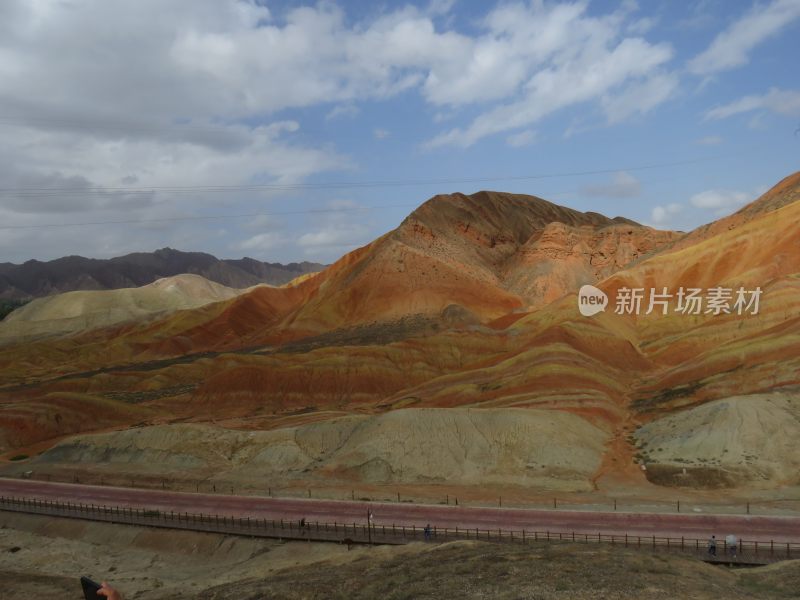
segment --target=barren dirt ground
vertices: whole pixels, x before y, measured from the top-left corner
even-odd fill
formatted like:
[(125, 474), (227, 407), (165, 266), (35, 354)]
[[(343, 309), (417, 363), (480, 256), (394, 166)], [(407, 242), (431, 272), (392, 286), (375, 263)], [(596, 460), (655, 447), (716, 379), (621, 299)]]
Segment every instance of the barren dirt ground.
[(678, 556), (641, 554), (617, 548), (563, 544), (517, 546), (470, 542), (417, 544), (395, 547), (355, 547), (349, 551), (344, 545), (295, 542), (289, 543), (180, 532), (0, 513), (0, 589), (2, 598), (82, 598), (78, 578), (82, 574), (117, 585), (127, 599), (146, 600), (184, 598), (226, 599), (385, 598), (535, 598), (539, 599), (638, 598), (796, 598), (800, 580), (800, 560), (761, 568), (731, 570)]

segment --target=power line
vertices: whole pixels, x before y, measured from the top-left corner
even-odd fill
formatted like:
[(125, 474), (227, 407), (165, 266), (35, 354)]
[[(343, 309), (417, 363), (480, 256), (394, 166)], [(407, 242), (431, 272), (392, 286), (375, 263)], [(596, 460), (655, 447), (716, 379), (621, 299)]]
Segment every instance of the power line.
[(324, 209), (313, 209), (293, 211), (283, 211), (219, 215), (172, 217), (153, 219), (135, 219), (99, 221), (75, 223), (58, 223), (23, 225), (0, 225), (0, 230), (51, 228), (104, 225), (137, 224), (189, 221), (220, 220), (224, 219), (251, 218), (262, 216), (279, 216), (320, 213), (331, 213), (372, 210), (379, 209), (418, 206), (418, 202), (399, 204), (358, 207), (348, 207)]
[(177, 193), (208, 193), (242, 191), (289, 191), (357, 188), (396, 187), (469, 183), (481, 183), (503, 181), (520, 181), (607, 174), (621, 172), (649, 170), (700, 163), (720, 159), (726, 156), (717, 156), (618, 168), (539, 174), (460, 178), (386, 180), (281, 184), (257, 184), (202, 186), (158, 186), (134, 188), (130, 187), (110, 187), (83, 189), (72, 187), (44, 187), (0, 188), (0, 194), (11, 194), (22, 196), (48, 197), (68, 195), (107, 194), (111, 193), (148, 194), (160, 192)]
[[(291, 215), (337, 213), (376, 210), (394, 208), (401, 208), (418, 207), (421, 203), (402, 203), (382, 205), (311, 209), (288, 211), (277, 211), (235, 214), (168, 217), (153, 219), (133, 219), (97, 221), (73, 223), (57, 223), (22, 225), (0, 225), (0, 230), (37, 229), (106, 225), (121, 225), (144, 224), (190, 221), (204, 221), (258, 217), (263, 216), (284, 216)], [(574, 188), (569, 190), (553, 191), (546, 195), (550, 197), (582, 192), (582, 188)], [(664, 181), (663, 179), (645, 181), (644, 183), (658, 183)]]

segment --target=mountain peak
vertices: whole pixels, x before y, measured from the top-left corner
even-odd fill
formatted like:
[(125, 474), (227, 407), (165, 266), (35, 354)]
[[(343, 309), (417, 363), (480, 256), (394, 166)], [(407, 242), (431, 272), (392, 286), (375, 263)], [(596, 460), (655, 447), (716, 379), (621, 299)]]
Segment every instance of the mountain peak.
[(451, 218), (460, 219), (485, 220), (487, 224), (497, 227), (504, 227), (516, 232), (531, 232), (553, 222), (559, 222), (574, 227), (585, 226), (600, 227), (623, 223), (628, 225), (641, 226), (634, 221), (621, 217), (610, 218), (599, 213), (590, 211), (584, 212), (556, 204), (536, 196), (488, 190), (484, 190), (468, 195), (462, 193), (442, 194), (434, 196), (409, 215), (408, 219), (424, 221), (435, 219), (438, 223)]
[(609, 218), (597, 213), (583, 213), (534, 196), (484, 190), (470, 195), (459, 193), (435, 195), (409, 214), (397, 228), (368, 245), (345, 256), (321, 275), (319, 293), (293, 317), (294, 326), (327, 327), (386, 321), (414, 313), (437, 317), (449, 306), (456, 305), (484, 322), (516, 310), (542, 306), (588, 283), (594, 283), (675, 241), (678, 234), (659, 231), (625, 220)]

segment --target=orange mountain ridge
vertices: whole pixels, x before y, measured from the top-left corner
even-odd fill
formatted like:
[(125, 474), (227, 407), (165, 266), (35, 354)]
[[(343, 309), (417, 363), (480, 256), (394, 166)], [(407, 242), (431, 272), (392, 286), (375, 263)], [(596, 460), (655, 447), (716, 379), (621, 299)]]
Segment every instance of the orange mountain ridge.
[[(286, 288), (259, 288), (228, 301), (175, 313), (161, 320), (90, 331), (74, 337), (30, 343), (0, 350), (0, 367), (9, 376), (0, 396), (0, 447), (12, 448), (85, 428), (83, 423), (33, 429), (20, 425), (47, 406), (77, 414), (100, 401), (119, 404), (118, 425), (178, 418), (220, 422), (247, 428), (272, 428), (348, 414), (377, 414), (405, 407), (536, 408), (569, 412), (589, 420), (608, 435), (606, 454), (591, 481), (608, 477), (649, 478), (658, 483), (676, 484), (674, 458), (665, 454), (643, 475), (632, 459), (648, 442), (630, 437), (639, 430), (653, 437), (662, 417), (686, 410), (687, 420), (706, 403), (727, 401), (731, 396), (784, 393), (800, 383), (800, 250), (798, 240), (800, 173), (796, 173), (733, 215), (687, 234), (659, 231), (622, 219), (575, 211), (529, 196), (492, 192), (435, 196), (409, 215), (397, 229), (347, 255), (322, 272)], [(759, 315), (620, 315), (614, 313), (614, 296), (621, 287), (664, 288), (719, 286), (763, 289)], [(577, 312), (576, 291), (589, 282), (608, 292), (612, 303), (605, 312), (587, 319)], [(64, 404), (68, 394), (90, 398), (85, 407)], [(787, 482), (785, 471), (775, 466), (768, 480)], [(132, 415), (123, 411), (132, 397), (143, 412)], [(750, 481), (751, 471), (738, 473), (736, 481)]]

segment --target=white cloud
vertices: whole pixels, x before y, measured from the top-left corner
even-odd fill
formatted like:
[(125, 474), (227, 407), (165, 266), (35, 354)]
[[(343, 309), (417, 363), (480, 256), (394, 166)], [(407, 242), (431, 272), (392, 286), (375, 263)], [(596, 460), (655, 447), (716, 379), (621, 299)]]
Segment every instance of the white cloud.
[(279, 246), (287, 243), (287, 239), (282, 233), (276, 232), (265, 232), (251, 237), (233, 246), (234, 249), (244, 251), (254, 251), (259, 253), (271, 250)]
[(271, 111), (328, 102), (344, 102), (364, 98), (382, 98), (419, 84), (423, 70), (435, 55), (450, 56), (457, 47), (462, 36), (446, 32), (438, 35), (430, 18), (411, 8), (397, 10), (368, 23), (358, 23), (351, 28), (345, 23), (344, 12), (334, 4), (323, 3), (313, 7), (294, 8), (287, 13), (285, 24), (271, 23), (265, 26), (222, 31), (210, 25), (200, 29), (183, 28), (170, 48), (170, 58), (189, 76), (216, 85), (216, 99), (237, 104), (245, 111)]
[(425, 81), (424, 91), (428, 100), (435, 104), (459, 105), (501, 99), (517, 92), (537, 66), (541, 66), (578, 37), (573, 29), (587, 8), (583, 2), (571, 4), (542, 5), (505, 4), (491, 11), (482, 22), (485, 33), (475, 39), (463, 38), (453, 44), (453, 56), (434, 64)]
[(800, 91), (787, 91), (773, 88), (763, 95), (752, 95), (743, 97), (726, 105), (716, 107), (706, 113), (705, 119), (710, 120), (723, 119), (734, 115), (757, 110), (765, 109), (778, 114), (793, 117), (800, 116)]
[(601, 17), (587, 16), (585, 3), (554, 5), (534, 3), (529, 6), (519, 4), (505, 5), (491, 12), (486, 20), (489, 32), (476, 43), (466, 63), (460, 66), (461, 76), (451, 80), (447, 93), (430, 94), (433, 101), (451, 103), (509, 98), (516, 99), (487, 110), (464, 129), (456, 128), (436, 136), (426, 144), (429, 148), (446, 145), (470, 146), (485, 136), (530, 126), (559, 109), (593, 100), (604, 99), (610, 120), (621, 120), (631, 114), (649, 110), (670, 96), (677, 82), (674, 76), (659, 70), (672, 58), (673, 50), (668, 44), (651, 44), (639, 37), (619, 38), (628, 12), (614, 13)]
[[(445, 116), (478, 115), (468, 126), (441, 132), (429, 145), (453, 144), (466, 146), (494, 133), (505, 133), (510, 145), (535, 142), (534, 124), (556, 111), (583, 103), (595, 103), (611, 124), (651, 110), (673, 96), (678, 80), (668, 69), (674, 51), (668, 43), (652, 43), (644, 39), (652, 20), (637, 16), (635, 2), (625, 2), (611, 13), (588, 7), (588, 0), (557, 3), (540, 1), (499, 3), (461, 32), (453, 27), (451, 0), (434, 0), (421, 8), (410, 6), (370, 10), (368, 18), (352, 19), (332, 1), (290, 8), (275, 14), (254, 2), (206, 0), (140, 0), (136, 2), (0, 0), (0, 114), (4, 118), (0, 153), (0, 176), (5, 186), (75, 187), (76, 191), (61, 198), (0, 194), (0, 213), (7, 224), (56, 219), (64, 212), (80, 213), (80, 220), (167, 218), (217, 212), (221, 200), (227, 213), (252, 212), (251, 204), (265, 201), (265, 192), (227, 194), (166, 192), (168, 187), (295, 183), (321, 172), (353, 168), (352, 160), (331, 146), (309, 143), (301, 121), (285, 120), (279, 111), (315, 106), (332, 119), (357, 115), (359, 102), (385, 99), (411, 89), (420, 95), (434, 113)], [(128, 248), (135, 238), (146, 244), (151, 239), (132, 231), (102, 242)], [(199, 241), (198, 226), (180, 228), (176, 235)], [(153, 193), (133, 194), (117, 188), (154, 188)], [(244, 242), (266, 244), (273, 238), (249, 238)]]
[[(130, 209), (138, 203), (142, 207), (169, 200), (180, 204), (185, 195), (170, 194), (166, 188), (186, 186), (221, 186), (266, 181), (277, 183), (294, 183), (316, 172), (349, 167), (349, 160), (325, 149), (305, 148), (282, 140), (271, 126), (250, 129), (231, 125), (225, 133), (240, 136), (235, 145), (207, 145), (186, 140), (169, 140), (161, 138), (108, 140), (90, 135), (78, 136), (68, 132), (49, 132), (15, 129), (4, 138), (0, 151), (0, 170), (7, 188), (71, 188), (62, 195), (45, 191), (0, 195), (0, 206), (19, 211), (68, 210), (73, 199), (80, 202), (79, 210), (102, 209)], [(157, 189), (156, 194), (104, 193), (119, 187), (119, 172), (138, 179), (137, 189)], [(74, 187), (76, 192), (87, 191), (80, 198), (72, 191)], [(192, 202), (205, 195), (199, 190)]]
[[(325, 145), (308, 146), (296, 141), (298, 121), (264, 119), (271, 105), (263, 100), (267, 95), (280, 105), (285, 100), (281, 87), (294, 87), (291, 81), (271, 80), (272, 91), (249, 79), (259, 79), (257, 71), (235, 72), (232, 68), (216, 79), (181, 60), (181, 49), (186, 40), (203, 38), (209, 42), (204, 52), (216, 69), (244, 48), (254, 50), (254, 38), (272, 18), (267, 9), (248, 2), (178, 0), (168, 3), (146, 0), (132, 4), (89, 0), (78, 3), (34, 2), (7, 0), (0, 2), (0, 113), (3, 122), (0, 146), (0, 177), (4, 188), (28, 191), (0, 193), (0, 208), (5, 226), (60, 222), (64, 213), (72, 213), (65, 222), (82, 222), (178, 218), (196, 215), (219, 203), (223, 196), (205, 191), (173, 192), (166, 188), (300, 182), (314, 173), (352, 168), (351, 160)], [(149, 239), (143, 225), (123, 231), (114, 227), (116, 236), (100, 244), (95, 235), (82, 238), (83, 253), (99, 252), (116, 243), (121, 250)], [(31, 230), (23, 249), (40, 256), (44, 246), (74, 251), (68, 237)], [(265, 192), (225, 193), (225, 212), (248, 212), (252, 201), (264, 202)], [(191, 227), (172, 224), (175, 230), (192, 231), (197, 244), (202, 241), (198, 223)], [(133, 193), (132, 186), (150, 191)]]
[(369, 241), (363, 238), (370, 232), (367, 227), (358, 223), (345, 224), (340, 222), (338, 223), (331, 223), (324, 227), (311, 232), (306, 233), (300, 236), (297, 242), (299, 246), (308, 250), (318, 248), (325, 248), (335, 246), (352, 247), (361, 245)]
[[(760, 186), (756, 191), (750, 192), (736, 190), (718, 189), (706, 190), (692, 195), (687, 206), (698, 210), (697, 214), (709, 214), (716, 218), (726, 217), (748, 202), (761, 195), (766, 188)], [(673, 203), (668, 205), (656, 206), (652, 209), (650, 223), (653, 227), (673, 227), (675, 215), (685, 214), (686, 205)]]
[(663, 227), (669, 224), (674, 216), (682, 212), (683, 206), (677, 203), (672, 203), (665, 205), (659, 205), (654, 207), (651, 212), (651, 224), (655, 227)]
[[(90, 211), (106, 211), (110, 209), (143, 209), (153, 205), (155, 193), (148, 191), (140, 193), (105, 188), (97, 185), (80, 175), (66, 175), (57, 171), (44, 174), (35, 171), (16, 169), (7, 165), (0, 165), (0, 178), (10, 190), (20, 190), (13, 193), (9, 191), (0, 194), (0, 206), (12, 213), (30, 214), (83, 213)], [(57, 191), (48, 191), (53, 188)]]
[[(7, 35), (0, 37), (0, 115), (16, 115), (31, 131), (68, 131), (79, 137), (132, 144), (136, 140), (234, 151), (252, 144), (251, 133), (230, 123), (287, 109), (336, 102), (327, 118), (351, 115), (358, 110), (353, 102), (373, 98), (381, 99), (417, 87), (429, 104), (451, 107), (523, 97), (483, 115), (461, 136), (456, 130), (441, 137), (464, 145), (498, 130), (519, 129), (564, 106), (604, 97), (612, 119), (651, 108), (666, 97), (664, 73), (647, 85), (651, 71), (671, 58), (671, 47), (623, 35), (636, 6), (627, 3), (615, 13), (590, 17), (585, 1), (562, 4), (501, 4), (478, 22), (479, 32), (471, 37), (452, 30), (438, 30), (435, 20), (452, 9), (451, 1), (433, 1), (425, 10), (406, 6), (363, 21), (348, 22), (342, 9), (331, 3), (289, 9), (280, 22), (266, 8), (253, 3), (206, 0), (141, 0), (133, 5), (91, 0), (76, 4), (6, 0)], [(169, 160), (172, 149), (166, 148), (152, 154), (155, 165)], [(497, 123), (512, 111), (517, 118), (506, 129)], [(145, 185), (153, 183), (143, 169), (133, 174)], [(110, 179), (77, 172), (102, 186)], [(614, 89), (623, 88), (623, 98), (614, 100)], [(266, 173), (279, 172), (265, 161)], [(639, 80), (641, 87), (623, 87)]]
[(780, 31), (800, 16), (800, 0), (774, 0), (768, 4), (759, 3), (724, 31), (718, 34), (708, 48), (689, 62), (688, 67), (691, 72), (698, 75), (707, 75), (731, 69), (745, 64), (749, 61), (748, 54), (755, 47)]
[(690, 198), (690, 203), (697, 208), (716, 210), (724, 213), (733, 208), (737, 208), (745, 203), (751, 198), (748, 193), (739, 191), (713, 189), (698, 193)]
[(537, 135), (534, 130), (524, 130), (520, 132), (506, 137), (506, 142), (509, 146), (516, 147), (521, 147), (529, 145), (536, 141)]
[(379, 128), (373, 129), (373, 137), (378, 140), (382, 140), (387, 138), (391, 135), (389, 131), (385, 129)]
[(627, 198), (636, 197), (641, 194), (641, 184), (638, 179), (626, 172), (621, 172), (614, 174), (611, 183), (590, 185), (585, 186), (581, 189), (582, 193), (588, 196), (612, 198)]
[(638, 113), (643, 114), (648, 112), (668, 99), (674, 94), (678, 87), (679, 83), (678, 77), (673, 73), (653, 74), (646, 79), (633, 82), (616, 95), (607, 96), (603, 98), (603, 107), (609, 123), (619, 123)]
[[(130, 4), (91, 0), (80, 3), (49, 3), (5, 0), (0, 39), (0, 116), (13, 119), (12, 142), (29, 150), (17, 161), (43, 176), (83, 177), (93, 185), (110, 185), (121, 177), (105, 157), (106, 168), (95, 167), (97, 155), (108, 149), (138, 157), (137, 171), (126, 173), (145, 185), (164, 185), (151, 173), (168, 171), (184, 184), (194, 174), (174, 167), (187, 154), (198, 167), (215, 167), (220, 153), (232, 155), (262, 153), (258, 160), (243, 160), (246, 165), (260, 164), (258, 171), (233, 170), (243, 180), (280, 176), (284, 180), (347, 165), (329, 149), (305, 148), (280, 138), (299, 128), (299, 123), (275, 125), (263, 132), (235, 124), (240, 118), (257, 119), (284, 108), (338, 102), (328, 117), (351, 116), (357, 111), (353, 99), (381, 98), (422, 83), (433, 61), (450, 60), (469, 38), (450, 32), (437, 33), (430, 18), (449, 11), (449, 2), (433, 2), (426, 13), (413, 8), (398, 9), (371, 21), (345, 24), (343, 11), (329, 3), (289, 10), (283, 22), (277, 23), (266, 8), (247, 2), (219, 2), (215, 0), (178, 0), (168, 3), (146, 0)], [(57, 144), (72, 164), (37, 158), (59, 132), (72, 135), (72, 145), (60, 138)], [(219, 184), (230, 172), (212, 174)]]
[(327, 211), (320, 211), (320, 214), (315, 216), (313, 223), (309, 224), (308, 231), (297, 238), (296, 243), (306, 256), (313, 257), (328, 256), (332, 250), (343, 252), (368, 243), (374, 238), (374, 232), (370, 223), (361, 218), (354, 219), (353, 214), (363, 208), (355, 201), (348, 199), (339, 199), (326, 202)]

